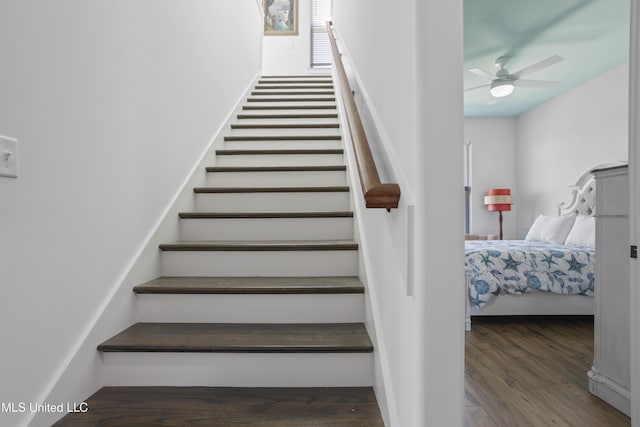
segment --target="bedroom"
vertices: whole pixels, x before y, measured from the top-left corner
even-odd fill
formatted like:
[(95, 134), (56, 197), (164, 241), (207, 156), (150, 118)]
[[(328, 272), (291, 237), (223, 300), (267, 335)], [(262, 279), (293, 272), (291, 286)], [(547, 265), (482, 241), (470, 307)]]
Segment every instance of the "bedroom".
[(511, 211), (504, 213), (504, 239), (523, 239), (539, 214), (556, 215), (558, 203), (570, 201), (570, 188), (584, 172), (600, 164), (628, 160), (628, 2), (608, 1), (539, 2), (527, 5), (485, 0), (481, 2), (465, 2), (465, 70), (479, 68), (495, 73), (492, 62), (505, 54), (510, 57), (504, 67), (512, 73), (558, 54), (564, 58), (525, 77), (537, 80), (558, 81), (559, 85), (540, 88), (516, 87), (512, 95), (495, 100), (489, 94), (489, 87), (471, 89), (491, 82), (471, 72), (465, 71), (465, 143), (471, 143), (470, 232), (479, 235), (498, 235), (498, 214), (487, 210), (482, 201), (488, 190), (494, 188), (509, 188), (516, 199)]

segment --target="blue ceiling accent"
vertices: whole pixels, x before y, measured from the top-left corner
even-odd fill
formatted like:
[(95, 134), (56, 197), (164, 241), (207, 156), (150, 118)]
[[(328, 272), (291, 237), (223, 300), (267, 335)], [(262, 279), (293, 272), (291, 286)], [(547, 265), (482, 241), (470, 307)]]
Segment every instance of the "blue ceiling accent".
[(526, 79), (560, 81), (561, 85), (551, 88), (538, 88), (516, 87), (513, 94), (486, 105), (492, 99), (488, 87), (466, 91), (464, 97), (465, 117), (516, 117), (545, 102), (627, 61), (629, 53), (630, 0), (464, 0), (464, 85), (466, 89), (490, 83), (490, 79), (480, 77), (467, 70), (478, 67), (494, 74), (497, 70), (494, 64), (496, 58), (505, 55), (511, 57), (507, 65), (510, 74), (554, 55), (561, 55), (565, 60), (526, 77)]

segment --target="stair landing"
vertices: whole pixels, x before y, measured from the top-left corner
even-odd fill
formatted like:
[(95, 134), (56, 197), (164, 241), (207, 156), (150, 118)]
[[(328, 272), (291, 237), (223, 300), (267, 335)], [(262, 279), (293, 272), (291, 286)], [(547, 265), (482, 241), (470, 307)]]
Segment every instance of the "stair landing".
[(108, 426), (112, 427), (149, 426), (159, 427), (168, 426), (217, 427), (248, 426), (273, 427), (351, 427), (384, 427), (372, 387), (320, 388), (238, 388), (180, 387), (104, 387), (87, 400), (88, 412), (69, 414), (53, 426), (58, 427), (75, 427)]

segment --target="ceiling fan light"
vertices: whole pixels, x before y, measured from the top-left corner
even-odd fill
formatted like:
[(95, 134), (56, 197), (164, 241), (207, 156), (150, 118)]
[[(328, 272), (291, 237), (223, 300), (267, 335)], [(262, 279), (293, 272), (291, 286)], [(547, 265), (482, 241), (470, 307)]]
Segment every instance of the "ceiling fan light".
[(509, 95), (514, 91), (514, 87), (513, 82), (509, 81), (499, 81), (495, 82), (491, 85), (490, 92), (493, 97), (498, 98), (505, 97)]

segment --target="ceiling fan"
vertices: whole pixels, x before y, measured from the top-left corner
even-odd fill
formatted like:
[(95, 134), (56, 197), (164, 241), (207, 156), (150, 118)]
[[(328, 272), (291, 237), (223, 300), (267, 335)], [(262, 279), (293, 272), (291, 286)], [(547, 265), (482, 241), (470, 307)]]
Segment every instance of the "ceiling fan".
[(491, 79), (491, 83), (467, 89), (464, 92), (481, 88), (490, 87), (489, 92), (493, 98), (498, 98), (505, 97), (511, 94), (516, 86), (520, 87), (545, 88), (557, 86), (560, 82), (551, 81), (522, 79), (524, 77), (556, 64), (565, 59), (557, 54), (546, 59), (524, 68), (514, 73), (510, 73), (506, 67), (507, 62), (512, 58), (508, 56), (501, 56), (496, 59), (495, 65), (498, 69), (495, 75), (478, 68), (469, 69), (468, 71), (480, 77)]

